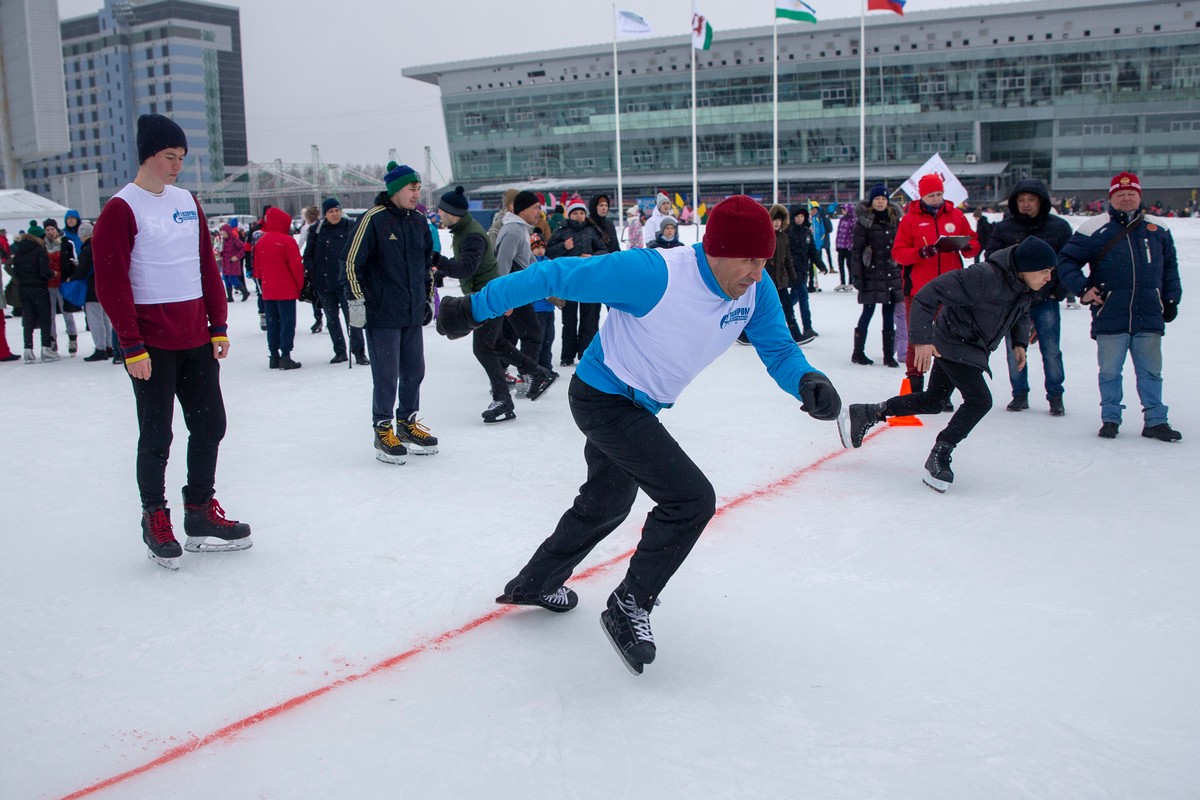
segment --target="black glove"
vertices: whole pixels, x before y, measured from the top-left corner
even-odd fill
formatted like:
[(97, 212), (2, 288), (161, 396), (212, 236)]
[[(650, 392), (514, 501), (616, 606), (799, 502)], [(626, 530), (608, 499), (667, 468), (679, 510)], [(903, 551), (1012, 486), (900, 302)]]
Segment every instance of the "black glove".
[(427, 326), (434, 320), (434, 303), (431, 297), (427, 302), (425, 312), (423, 318), (422, 326)]
[(801, 410), (806, 412), (816, 419), (826, 421), (836, 419), (841, 411), (842, 403), (840, 397), (832, 384), (826, 376), (818, 372), (812, 371), (804, 374), (800, 380), (799, 393), (802, 400)]
[(1178, 311), (1178, 303), (1173, 301), (1166, 301), (1163, 305), (1163, 319), (1165, 323), (1170, 323), (1176, 318)]
[(441, 259), (441, 255), (439, 251), (435, 251), (432, 253), (431, 266), (436, 267), (439, 263)]
[(471, 298), (467, 296), (451, 296), (442, 298), (436, 326), (438, 333), (452, 340), (464, 337), (482, 325), (474, 319), (471, 308)]
[(922, 247), (918, 250), (918, 254), (920, 257), (925, 259), (935, 257), (938, 253), (937, 248), (933, 245), (927, 245)]

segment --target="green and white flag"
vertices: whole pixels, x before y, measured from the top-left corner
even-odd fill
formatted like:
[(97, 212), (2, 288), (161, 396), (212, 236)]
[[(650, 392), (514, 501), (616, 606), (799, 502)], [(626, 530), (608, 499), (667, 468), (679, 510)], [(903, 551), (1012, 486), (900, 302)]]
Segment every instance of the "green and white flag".
[(775, 18), (799, 22), (818, 23), (815, 9), (803, 0), (776, 0)]
[(711, 46), (713, 37), (713, 30), (707, 19), (702, 13), (696, 3), (693, 3), (692, 32), (693, 48), (700, 50), (709, 50)]

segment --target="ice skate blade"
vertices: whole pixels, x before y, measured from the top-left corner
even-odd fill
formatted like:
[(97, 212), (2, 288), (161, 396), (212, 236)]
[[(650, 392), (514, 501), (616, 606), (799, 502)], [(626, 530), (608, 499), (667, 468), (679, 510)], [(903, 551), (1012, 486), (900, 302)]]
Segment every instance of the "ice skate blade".
[(424, 446), (406, 442), (405, 445), (409, 455), (420, 456), (432, 455), (437, 454), (439, 450), (437, 445)]
[(628, 671), (632, 674), (636, 676), (643, 674), (644, 663), (629, 659), (621, 649), (612, 635), (606, 622), (604, 614), (608, 612), (602, 612), (600, 622), (606, 637)]
[(536, 598), (532, 599), (519, 600), (508, 594), (504, 594), (496, 597), (495, 602), (502, 605), (510, 605), (540, 608), (556, 613), (565, 613), (571, 611), (574, 607), (567, 607), (557, 606), (545, 603)]
[(188, 536), (184, 546), (184, 551), (196, 553), (217, 552), (232, 552), (246, 550), (253, 546), (253, 541), (248, 537), (235, 540), (224, 540), (217, 537), (196, 536)]
[(937, 479), (930, 475), (925, 475), (922, 479), (925, 485), (937, 492), (943, 494), (947, 491), (951, 484), (948, 482)]
[(489, 420), (484, 418), (483, 423), (491, 425), (517, 419), (515, 413), (511, 413), (498, 418)]
[(407, 462), (404, 456), (394, 455), (389, 455), (380, 451), (376, 451), (376, 459), (383, 463), (395, 465), (403, 465)]
[(155, 555), (153, 552), (147, 551), (148, 558), (160, 566), (170, 571), (178, 571), (180, 567), (178, 558), (166, 558)]
[(852, 449), (853, 445), (849, 415), (848, 406), (844, 405), (838, 415), (836, 420), (839, 434), (842, 444), (845, 449)]

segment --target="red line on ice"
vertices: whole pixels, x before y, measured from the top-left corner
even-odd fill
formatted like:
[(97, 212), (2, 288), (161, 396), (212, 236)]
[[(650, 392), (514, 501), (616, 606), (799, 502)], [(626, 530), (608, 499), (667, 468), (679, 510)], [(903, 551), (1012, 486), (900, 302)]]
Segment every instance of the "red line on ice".
[[(284, 713), (291, 711), (344, 686), (393, 668), (427, 651), (435, 649), (515, 610), (517, 606), (504, 606), (399, 654), (381, 661), (361, 672), (344, 677), (306, 693), (298, 695), (229, 724), (202, 737), (193, 739), (166, 751), (153, 760), (64, 796), (63, 800), (73, 800), (93, 794), (175, 761), (206, 746), (225, 740)], [(721, 516), (751, 501), (778, 496), (799, 481), (849, 451), (841, 449), (831, 452), (812, 463), (760, 488), (748, 491), (726, 500), (717, 508), (716, 516)], [(586, 580), (629, 558), (635, 550), (631, 549), (576, 574), (574, 581)]]

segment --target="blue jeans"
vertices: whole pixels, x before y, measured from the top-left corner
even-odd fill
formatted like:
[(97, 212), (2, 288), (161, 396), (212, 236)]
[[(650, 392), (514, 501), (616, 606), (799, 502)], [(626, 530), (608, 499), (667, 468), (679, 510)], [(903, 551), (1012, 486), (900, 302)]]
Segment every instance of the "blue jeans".
[(270, 300), (264, 302), (267, 325), (267, 340), (269, 351), (272, 356), (278, 355), (289, 356), (293, 348), (296, 322), (296, 300)]
[[(1064, 392), (1065, 373), (1060, 345), (1061, 315), (1059, 302), (1054, 300), (1033, 304), (1029, 310), (1038, 338), (1038, 345), (1042, 358), (1047, 398), (1051, 396), (1061, 396)], [(1029, 392), (1028, 361), (1023, 369), (1018, 370), (1010, 336), (1006, 338), (1009, 376), (1013, 394)]]
[(791, 287), (791, 302), (799, 304), (802, 326), (805, 331), (812, 330), (812, 321), (808, 294), (806, 286), (803, 281), (798, 280), (798, 284)]
[(1142, 404), (1145, 426), (1149, 427), (1168, 422), (1168, 407), (1162, 403), (1162, 370), (1161, 333), (1143, 332), (1135, 334), (1097, 334), (1096, 339), (1098, 356), (1102, 422), (1121, 423), (1123, 390), (1122, 371), (1127, 353), (1131, 354), (1135, 371), (1137, 392)]
[(542, 340), (540, 349), (537, 359), (538, 364), (548, 370), (552, 370), (552, 345), (554, 341), (556, 324), (555, 313), (551, 311), (537, 311), (536, 315), (542, 329)]

